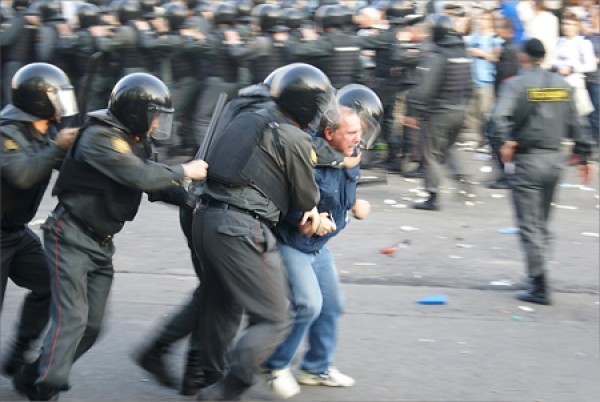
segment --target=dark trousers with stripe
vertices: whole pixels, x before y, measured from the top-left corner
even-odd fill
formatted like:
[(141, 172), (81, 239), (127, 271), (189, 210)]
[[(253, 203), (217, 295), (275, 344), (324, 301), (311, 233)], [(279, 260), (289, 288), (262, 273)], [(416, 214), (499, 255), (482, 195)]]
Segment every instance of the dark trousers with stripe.
[(52, 389), (59, 389), (67, 384), (72, 364), (94, 344), (100, 332), (114, 273), (112, 259), (114, 248), (112, 241), (103, 246), (79, 230), (66, 216), (58, 219), (50, 217), (44, 226), (44, 243), (50, 269), (52, 299), (50, 312), (52, 319), (51, 327), (44, 340), (42, 352), (39, 362), (39, 374), (38, 383)]

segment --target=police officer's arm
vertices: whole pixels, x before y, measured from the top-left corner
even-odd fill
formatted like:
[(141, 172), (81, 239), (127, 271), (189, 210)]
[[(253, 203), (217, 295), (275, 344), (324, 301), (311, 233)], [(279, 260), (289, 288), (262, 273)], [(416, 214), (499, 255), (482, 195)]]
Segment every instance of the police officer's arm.
[(119, 183), (129, 187), (144, 191), (157, 190), (171, 185), (174, 181), (184, 179), (184, 169), (181, 165), (169, 166), (136, 156), (133, 152), (130, 145), (117, 133), (100, 132), (85, 136), (80, 141), (77, 150), (83, 160), (101, 172)]
[(411, 106), (417, 113), (419, 118), (428, 115), (431, 106), (431, 102), (436, 93), (438, 92), (444, 77), (444, 69), (446, 62), (445, 56), (439, 54), (435, 54), (423, 61), (422, 65), (417, 67), (417, 71), (421, 73), (420, 84), (408, 93), (407, 100)]
[(38, 31), (36, 40), (35, 49), (36, 54), (38, 61), (44, 62), (48, 62), (52, 60), (55, 49), (58, 39), (58, 34), (52, 27), (48, 26), (41, 26)]
[(319, 198), (319, 191), (315, 179), (313, 167), (314, 167), (315, 159), (311, 138), (309, 135), (302, 136), (298, 135), (287, 144), (283, 144), (284, 154), (285, 172), (287, 179), (290, 184), (290, 190), (291, 210), (308, 211), (317, 205)]
[(134, 28), (130, 26), (124, 26), (119, 27), (112, 36), (98, 37), (98, 41), (97, 43), (100, 50), (104, 52), (110, 52), (120, 48), (126, 45), (137, 43), (136, 42), (137, 35)]
[(25, 19), (19, 16), (10, 19), (6, 25), (3, 24), (2, 28), (0, 31), (0, 46), (4, 47), (13, 45), (22, 33), (25, 26)]
[(0, 137), (2, 142), (2, 147), (0, 155), (0, 167), (2, 179), (7, 181), (11, 185), (19, 189), (26, 189), (35, 185), (48, 176), (52, 170), (60, 165), (65, 153), (59, 146), (53, 143), (34, 154), (29, 154), (23, 149), (21, 144), (14, 138), (4, 134)]
[(491, 113), (490, 119), (494, 128), (494, 138), (500, 146), (510, 139), (513, 139), (513, 132), (515, 124), (515, 113), (521, 96), (520, 93), (517, 80), (509, 80), (501, 88), (496, 104)]
[(359, 41), (361, 48), (371, 50), (377, 50), (386, 49), (390, 47), (395, 41), (395, 33), (391, 30), (387, 30), (381, 31), (376, 35), (368, 36), (361, 36)]
[(333, 53), (333, 47), (330, 41), (326, 37), (322, 36), (316, 40), (299, 42), (293, 45), (289, 50), (292, 55), (296, 57), (309, 58), (327, 57)]

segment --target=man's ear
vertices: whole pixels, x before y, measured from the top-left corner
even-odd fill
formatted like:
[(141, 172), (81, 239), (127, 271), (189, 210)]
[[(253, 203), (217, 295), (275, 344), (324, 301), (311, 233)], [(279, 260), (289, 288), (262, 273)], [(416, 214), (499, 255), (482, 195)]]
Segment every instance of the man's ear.
[(327, 141), (331, 141), (333, 137), (333, 131), (330, 126), (326, 127), (325, 126), (324, 133), (324, 137)]

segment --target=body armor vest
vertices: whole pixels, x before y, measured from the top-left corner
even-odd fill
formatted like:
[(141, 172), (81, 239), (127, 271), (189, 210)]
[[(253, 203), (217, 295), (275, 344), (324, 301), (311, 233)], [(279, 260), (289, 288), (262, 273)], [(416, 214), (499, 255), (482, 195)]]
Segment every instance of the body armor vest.
[(451, 103), (457, 105), (465, 104), (469, 101), (466, 96), (468, 92), (466, 88), (471, 85), (471, 62), (463, 46), (454, 46), (450, 47), (438, 47), (438, 51), (446, 57), (446, 65), (444, 69), (444, 78), (439, 89), (437, 99), (443, 103)]
[(334, 48), (334, 52), (324, 66), (324, 72), (329, 78), (333, 86), (338, 89), (348, 84), (355, 82), (360, 66), (360, 48), (352, 36), (331, 35), (330, 39)]
[(252, 61), (250, 65), (250, 69), (252, 74), (252, 83), (256, 84), (264, 81), (265, 78), (274, 70), (286, 64), (286, 58), (284, 43), (274, 42), (271, 38), (271, 47), (269, 55), (262, 56)]

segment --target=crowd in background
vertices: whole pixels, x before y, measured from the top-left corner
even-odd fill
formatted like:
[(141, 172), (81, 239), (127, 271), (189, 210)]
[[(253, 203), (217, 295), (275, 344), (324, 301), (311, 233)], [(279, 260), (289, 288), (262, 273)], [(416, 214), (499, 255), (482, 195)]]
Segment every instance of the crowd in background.
[[(472, 59), (473, 95), (466, 130), (479, 135), (478, 146), (485, 149), (484, 127), (502, 82), (518, 73), (517, 49), (528, 38), (539, 38), (547, 50), (543, 66), (565, 77), (574, 88), (580, 114), (588, 121), (590, 136), (598, 143), (599, 54), (600, 44), (598, 0), (545, 1), (541, 0), (457, 1), (347, 1), (343, 0), (299, 1), (261, 1), (239, 0), (228, 2), (204, 1), (115, 0), (103, 1), (14, 0), (2, 2), (2, 106), (10, 102), (10, 80), (16, 70), (27, 63), (41, 61), (57, 65), (66, 72), (76, 87), (81, 112), (105, 108), (110, 91), (119, 78), (131, 72), (147, 71), (161, 78), (171, 89), (175, 100), (177, 136), (168, 145), (172, 154), (193, 154), (207, 127), (219, 92), (226, 92), (231, 99), (244, 86), (262, 81), (273, 69), (291, 62), (305, 62), (321, 68), (338, 88), (350, 81), (362, 83), (374, 89), (383, 101), (385, 110), (380, 141), (387, 143), (388, 155), (383, 166), (394, 172), (405, 172), (408, 162), (421, 161), (419, 137), (397, 117), (406, 113), (402, 95), (420, 79), (414, 72), (421, 56), (427, 53), (426, 14), (434, 12), (450, 14)], [(332, 35), (326, 47), (321, 39)]]

